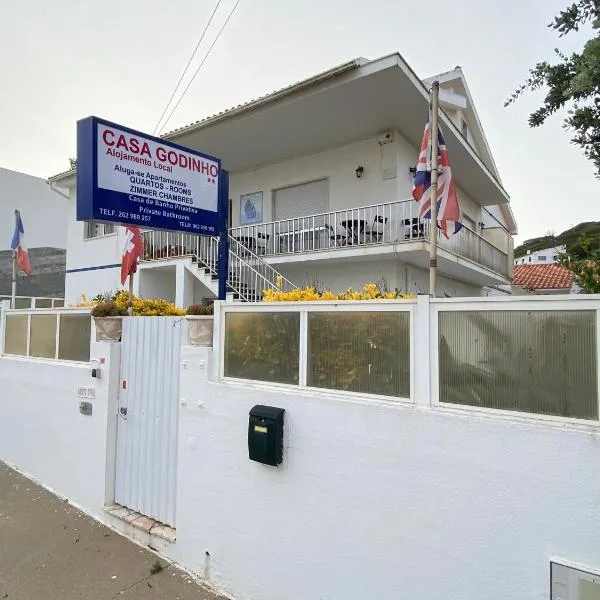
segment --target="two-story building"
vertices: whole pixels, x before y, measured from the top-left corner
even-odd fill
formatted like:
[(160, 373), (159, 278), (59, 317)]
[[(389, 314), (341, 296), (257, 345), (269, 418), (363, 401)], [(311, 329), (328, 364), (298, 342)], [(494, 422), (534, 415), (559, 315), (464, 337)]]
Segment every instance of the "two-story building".
[[(430, 79), (422, 82), (398, 53), (374, 60), (356, 59), (275, 92), (166, 134), (164, 138), (223, 159), (223, 167), (230, 172), (230, 287), (239, 299), (255, 300), (282, 275), (284, 286), (310, 284), (336, 291), (373, 281), (409, 293), (428, 293), (429, 223), (418, 218), (418, 205), (411, 196), (414, 173), (428, 110)], [(459, 296), (485, 295), (488, 289), (511, 283), (515, 221), (462, 71), (458, 68), (435, 77), (440, 83), (441, 120), (466, 226), (448, 241), (438, 234), (438, 295)], [(146, 230), (144, 259), (141, 263), (136, 285), (139, 295), (171, 299), (181, 306), (216, 296), (216, 239)], [(101, 223), (84, 223), (75, 221), (75, 170), (52, 177), (49, 183), (69, 187), (71, 196), (68, 238), (66, 295), (69, 301), (120, 287), (119, 267), (123, 244), (123, 228)]]

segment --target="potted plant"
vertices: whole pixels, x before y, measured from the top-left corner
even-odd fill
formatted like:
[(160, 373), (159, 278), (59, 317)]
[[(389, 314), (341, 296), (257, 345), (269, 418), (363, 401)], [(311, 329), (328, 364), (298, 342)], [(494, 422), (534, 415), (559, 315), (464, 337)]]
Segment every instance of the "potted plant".
[(205, 346), (212, 347), (213, 343), (213, 322), (214, 306), (211, 302), (210, 304), (195, 304), (188, 307), (186, 312), (188, 323), (188, 336), (189, 344), (193, 346)]
[(91, 315), (94, 319), (96, 330), (96, 341), (120, 341), (122, 330), (122, 317), (127, 315), (127, 310), (119, 306), (112, 301), (98, 302), (91, 311)]

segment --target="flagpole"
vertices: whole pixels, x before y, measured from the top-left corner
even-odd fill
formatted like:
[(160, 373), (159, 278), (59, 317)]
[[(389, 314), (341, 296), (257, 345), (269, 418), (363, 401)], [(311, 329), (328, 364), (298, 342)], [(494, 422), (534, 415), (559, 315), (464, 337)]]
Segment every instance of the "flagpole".
[[(17, 256), (17, 252), (15, 248), (12, 253), (12, 278), (11, 301), (11, 308), (14, 309), (16, 305), (16, 292), (17, 276), (16, 278), (17, 271), (16, 266)], [(15, 209), (15, 219), (16, 225), (18, 228), (19, 211)]]
[(429, 238), (430, 246), (429, 277), (429, 293), (431, 297), (436, 297), (437, 246), (438, 227), (437, 226), (437, 208), (438, 170), (438, 112), (439, 90), (439, 81), (434, 81), (431, 90), (431, 117), (430, 122), (431, 156), (431, 180), (430, 191), (431, 205), (430, 234)]

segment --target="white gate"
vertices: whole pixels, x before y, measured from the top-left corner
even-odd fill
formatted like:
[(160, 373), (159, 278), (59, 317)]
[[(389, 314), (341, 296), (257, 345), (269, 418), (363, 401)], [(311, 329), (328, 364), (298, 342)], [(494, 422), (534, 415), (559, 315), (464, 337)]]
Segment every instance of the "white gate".
[(121, 350), (121, 367), (118, 415), (115, 502), (171, 526), (175, 525), (178, 417), (179, 371), (181, 340), (185, 321), (178, 317), (134, 317), (123, 319), (123, 328)]

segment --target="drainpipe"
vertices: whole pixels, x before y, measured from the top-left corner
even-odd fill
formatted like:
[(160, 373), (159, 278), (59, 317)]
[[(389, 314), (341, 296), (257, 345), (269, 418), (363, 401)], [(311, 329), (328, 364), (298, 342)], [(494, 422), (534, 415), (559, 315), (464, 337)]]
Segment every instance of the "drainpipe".
[(47, 182), (51, 190), (64, 198), (68, 200), (70, 200), (70, 199), (69, 195), (65, 194), (57, 188), (55, 187), (54, 186), (52, 182)]

